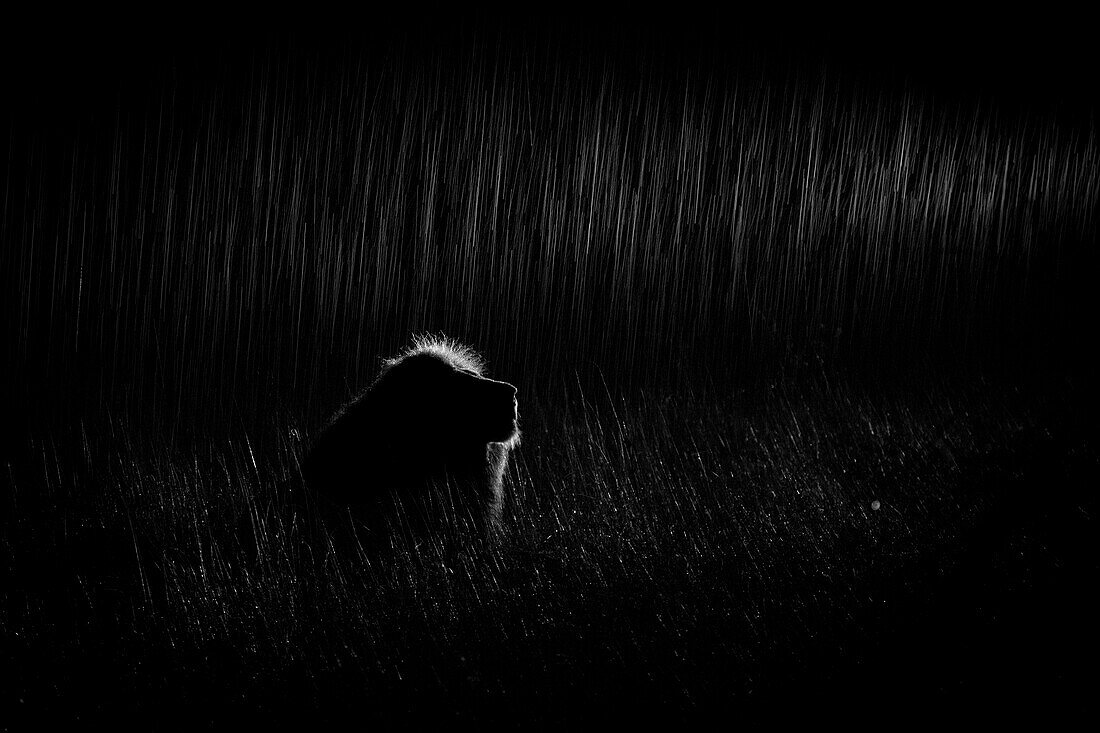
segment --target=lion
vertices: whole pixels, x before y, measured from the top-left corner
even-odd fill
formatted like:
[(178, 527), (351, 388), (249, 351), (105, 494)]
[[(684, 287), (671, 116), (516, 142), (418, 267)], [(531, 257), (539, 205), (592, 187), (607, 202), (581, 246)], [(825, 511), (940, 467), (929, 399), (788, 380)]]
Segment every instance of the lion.
[(418, 336), (407, 350), (383, 362), (379, 375), (365, 391), (339, 410), (318, 436), (305, 458), (302, 474), (331, 524), (336, 520), (351, 525), (360, 544), (384, 544), (398, 534), (414, 537), (465, 528), (490, 539), (500, 531), (503, 500), (503, 479), (510, 452), (519, 442), (517, 387), (486, 377), (483, 359), (471, 349), (446, 337)]

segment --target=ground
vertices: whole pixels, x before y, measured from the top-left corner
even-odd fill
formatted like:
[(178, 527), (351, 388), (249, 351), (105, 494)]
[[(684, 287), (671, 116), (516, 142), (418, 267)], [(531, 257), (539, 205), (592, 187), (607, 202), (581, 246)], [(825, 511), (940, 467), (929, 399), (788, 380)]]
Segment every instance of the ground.
[(19, 670), (2, 703), (17, 716), (196, 716), (201, 722), (258, 716), (285, 722), (295, 715), (392, 719), (431, 715), (487, 722), (665, 716), (690, 719), (720, 710), (737, 718), (834, 712), (846, 718), (895, 708), (933, 716), (955, 709), (974, 715), (1089, 710), (1089, 678), (1076, 671), (1097, 649), (1089, 584), (1097, 572), (1094, 480), (1099, 474), (1095, 442), (1065, 429), (1073, 403), (1064, 396), (1012, 398), (990, 385), (895, 396), (819, 384), (811, 389), (784, 387), (754, 404), (734, 395), (724, 400), (575, 398), (564, 410), (533, 408), (526, 441), (508, 479), (519, 500), (506, 518), (512, 529), (505, 547), (455, 560), (424, 553), (384, 565), (324, 556), (303, 545), (272, 493), (279, 477), (294, 470), (294, 440), (253, 441), (251, 456), (233, 441), (210, 447), (206, 458), (164, 451), (148, 459), (120, 448), (118, 438), (69, 453), (49, 477), (49, 496), (79, 498), (5, 520), (4, 649), (7, 670)]

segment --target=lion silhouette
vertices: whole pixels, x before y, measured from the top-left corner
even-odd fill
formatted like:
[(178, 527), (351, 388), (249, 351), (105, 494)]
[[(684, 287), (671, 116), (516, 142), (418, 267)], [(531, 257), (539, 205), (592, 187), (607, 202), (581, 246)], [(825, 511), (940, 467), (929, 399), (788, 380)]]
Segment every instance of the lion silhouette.
[(367, 390), (340, 409), (314, 442), (303, 463), (303, 476), (331, 525), (334, 521), (350, 522), (360, 543), (378, 546), (400, 532), (420, 536), (427, 532), (468, 528), (491, 538), (500, 528), (503, 497), (502, 482), (510, 451), (519, 440), (517, 389), (511, 384), (486, 378), (482, 359), (472, 349), (444, 337), (420, 337), (406, 351), (384, 362), (380, 373)]

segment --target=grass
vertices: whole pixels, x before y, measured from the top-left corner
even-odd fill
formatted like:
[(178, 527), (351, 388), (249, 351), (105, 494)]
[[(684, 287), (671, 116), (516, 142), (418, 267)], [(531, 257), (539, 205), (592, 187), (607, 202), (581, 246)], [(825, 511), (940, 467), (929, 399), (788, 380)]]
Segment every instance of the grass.
[[(1096, 447), (1066, 428), (1064, 410), (1050, 402), (1009, 398), (988, 386), (883, 397), (825, 381), (810, 388), (779, 387), (749, 405), (743, 396), (617, 399), (578, 390), (556, 407), (534, 404), (527, 407), (525, 442), (513, 457), (505, 542), (447, 554), (435, 546), (401, 547), (386, 562), (336, 551), (306, 529), (294, 502), (301, 439), (291, 430), (180, 449), (145, 438), (137, 445), (121, 424), (41, 447), (28, 480), (43, 492), (17, 484), (5, 499), (16, 506), (0, 529), (5, 555), (3, 642), (13, 676), (3, 700), (17, 716), (140, 717), (158, 726), (257, 717), (284, 723), (297, 716), (399, 721), (436, 717), (501, 723), (652, 714), (688, 716), (723, 708), (733, 717), (791, 713), (783, 702), (791, 695), (864, 709), (869, 700), (944, 706), (968, 699), (978, 705), (1010, 678), (1082, 708), (1065, 635), (1082, 632), (1087, 605), (1062, 606), (1094, 564), (1094, 497), (1082, 483), (1098, 475)], [(1037, 687), (1051, 670), (1030, 670), (1040, 633), (1050, 633), (1045, 659), (1069, 686), (1059, 691)], [(1030, 616), (1004, 621), (1052, 602), (1067, 626), (1043, 632)], [(1020, 655), (1005, 666), (1003, 643), (1015, 644)]]

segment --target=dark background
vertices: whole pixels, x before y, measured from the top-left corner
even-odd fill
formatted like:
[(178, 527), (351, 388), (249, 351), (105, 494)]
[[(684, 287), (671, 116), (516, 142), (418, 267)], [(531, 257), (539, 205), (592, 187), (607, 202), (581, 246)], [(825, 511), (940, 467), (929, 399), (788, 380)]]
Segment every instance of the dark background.
[[(0, 26), (0, 309), (0, 451), (0, 672), (14, 676), (0, 700), (28, 717), (227, 721), (227, 710), (284, 724), (293, 717), (461, 715), (493, 721), (564, 719), (593, 704), (606, 719), (722, 712), (900, 719), (965, 707), (976, 718), (1015, 716), (1016, 707), (1076, 712), (1091, 706), (1092, 677), (1076, 670), (1097, 648), (1091, 587), (1096, 577), (1095, 279), (1099, 182), (1092, 28), (1080, 16), (976, 13), (923, 5), (865, 13), (794, 9), (708, 12), (676, 7), (467, 14), (419, 6), (397, 11), (238, 13), (198, 7), (172, 12), (13, 16)], [(517, 384), (524, 438), (509, 468), (510, 543), (457, 570), (415, 551), (380, 570), (324, 561), (289, 518), (299, 456), (318, 426), (416, 332), (444, 332), (485, 352), (491, 375)]]
[[(8, 393), (15, 414), (67, 416), (100, 409), (219, 422), (230, 404), (249, 414), (275, 400), (294, 410), (321, 410), (312, 398), (342, 383), (329, 402), (357, 386), (415, 330), (442, 330), (483, 347), (501, 374), (545, 387), (591, 372), (625, 389), (713, 380), (749, 383), (813, 357), (880, 375), (906, 367), (1077, 370), (1091, 309), (1088, 287), (1095, 268), (1095, 97), (1082, 23), (913, 10), (883, 16), (788, 12), (631, 15), (611, 11), (497, 16), (418, 12), (270, 19), (224, 16), (41, 18), (8, 25), (4, 62), (8, 103), (3, 229)], [(614, 229), (637, 191), (658, 226), (629, 241)], [(495, 203), (468, 195), (479, 174), (492, 175), (498, 149), (505, 178)], [(472, 230), (477, 250), (461, 255), (474, 284), (445, 259)], [(953, 191), (932, 216), (920, 209), (922, 196), (944, 192), (946, 175)], [(430, 192), (422, 163), (434, 149), (443, 177)], [(536, 197), (548, 174), (555, 176), (555, 206)], [(385, 177), (372, 186), (360, 165), (367, 160)], [(588, 166), (601, 134), (609, 158)], [(675, 161), (687, 161), (696, 179), (682, 182)], [(823, 166), (813, 181), (804, 175), (815, 154)], [(370, 265), (372, 255), (391, 263), (389, 276)], [(860, 178), (890, 169), (894, 183)], [(428, 251), (438, 270), (417, 274)], [(799, 198), (815, 207), (800, 225)]]

